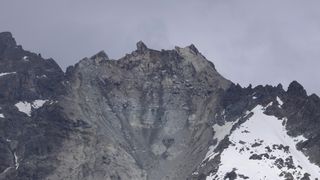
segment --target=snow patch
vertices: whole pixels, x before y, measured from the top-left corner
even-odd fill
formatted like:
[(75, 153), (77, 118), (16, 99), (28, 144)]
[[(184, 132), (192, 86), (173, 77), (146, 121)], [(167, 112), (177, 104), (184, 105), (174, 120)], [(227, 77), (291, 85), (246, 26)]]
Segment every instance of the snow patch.
[(14, 151), (14, 153), (15, 167), (16, 171), (19, 167), (19, 161), (18, 157)]
[(4, 171), (0, 173), (0, 175), (3, 174), (7, 173), (12, 167), (7, 167)]
[(279, 105), (277, 106), (280, 107), (283, 105), (283, 102), (277, 95), (276, 99)]
[(36, 76), (36, 78), (42, 78), (40, 79), (46, 78), (48, 77), (44, 74), (40, 76)]
[(265, 106), (266, 107), (261, 106), (263, 111), (272, 106), (273, 106), (273, 102), (270, 102), (270, 103)]
[(314, 179), (320, 176), (320, 168), (314, 164), (310, 162), (306, 156), (302, 152), (297, 150), (296, 145), (298, 142), (307, 140), (302, 136), (292, 137), (287, 134), (286, 128), (281, 124), (286, 118), (279, 120), (278, 118), (264, 114), (265, 107), (259, 105), (252, 110), (253, 114), (247, 121), (242, 124), (230, 134), (229, 139), (231, 143), (228, 148), (221, 153), (221, 163), (216, 174), (212, 174), (207, 177), (206, 180), (220, 179), (224, 179), (227, 173), (233, 172), (237, 173), (239, 177), (245, 177), (249, 179), (285, 179), (285, 173), (292, 174), (293, 178), (298, 180), (304, 177), (305, 173), (310, 173), (310, 179)]
[(0, 118), (5, 118), (4, 114), (0, 114)]
[(44, 103), (48, 101), (49, 100), (36, 100), (32, 103), (32, 107), (35, 109), (37, 109), (43, 106)]
[(192, 175), (198, 175), (200, 173), (197, 172), (193, 172)]
[(19, 102), (14, 105), (18, 108), (19, 111), (24, 113), (28, 115), (29, 116), (31, 116), (31, 104), (27, 102)]
[(3, 73), (0, 73), (0, 77), (3, 76), (9, 75), (12, 74), (16, 74), (16, 72), (7, 72)]
[(32, 108), (35, 109), (37, 109), (43, 106), (44, 103), (48, 101), (49, 100), (36, 100), (31, 103), (29, 103), (25, 101), (16, 103), (15, 105), (18, 109), (19, 111), (24, 113), (28, 115), (29, 116), (31, 116)]

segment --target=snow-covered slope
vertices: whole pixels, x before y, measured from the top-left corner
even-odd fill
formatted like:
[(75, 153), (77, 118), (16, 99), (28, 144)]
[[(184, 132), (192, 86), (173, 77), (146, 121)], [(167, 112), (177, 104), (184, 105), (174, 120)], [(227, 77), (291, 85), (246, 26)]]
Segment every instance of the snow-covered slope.
[[(212, 174), (206, 178), (207, 180), (230, 179), (274, 180), (281, 179), (293, 179), (297, 180), (309, 177), (309, 178), (314, 179), (320, 176), (320, 168), (308, 160), (307, 156), (296, 148), (297, 143), (307, 140), (303, 136), (293, 137), (289, 136), (285, 127), (286, 118), (279, 119), (274, 116), (269, 116), (264, 113), (267, 107), (271, 105), (271, 102), (266, 108), (260, 105), (256, 106), (252, 111), (247, 113), (246, 115), (251, 117), (232, 132), (229, 137), (230, 144), (220, 155), (220, 164), (217, 173)], [(230, 129), (230, 123), (227, 123), (225, 129)], [(217, 131), (219, 134), (221, 131)]]

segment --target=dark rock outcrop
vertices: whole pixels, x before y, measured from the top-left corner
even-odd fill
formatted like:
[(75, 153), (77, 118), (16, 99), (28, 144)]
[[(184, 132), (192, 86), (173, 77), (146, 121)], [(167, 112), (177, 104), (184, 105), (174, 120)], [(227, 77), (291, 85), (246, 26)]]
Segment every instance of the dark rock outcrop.
[[(22, 47), (17, 45), (11, 33), (0, 33), (0, 111), (1, 115), (0, 122), (0, 179), (12, 180), (19, 179), (27, 180), (36, 179), (43, 179), (53, 171), (58, 162), (55, 156), (60, 152), (61, 142), (68, 136), (69, 130), (69, 124), (63, 116), (63, 112), (56, 104), (57, 97), (62, 94), (64, 90), (62, 82), (64, 77), (64, 73), (53, 59), (44, 59), (33, 53), (23, 50)], [(25, 110), (33, 111), (28, 114), (20, 111), (16, 105), (20, 102)], [(31, 104), (38, 101), (47, 101), (42, 107), (37, 107), (41, 104)]]

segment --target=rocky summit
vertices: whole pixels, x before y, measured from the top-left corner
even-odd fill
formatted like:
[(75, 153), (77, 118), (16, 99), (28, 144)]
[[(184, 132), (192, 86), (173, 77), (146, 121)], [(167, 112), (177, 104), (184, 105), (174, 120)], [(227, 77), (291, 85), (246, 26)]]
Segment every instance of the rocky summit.
[(274, 180), (314, 180), (320, 178), (320, 99), (316, 94), (308, 95), (302, 85), (294, 80), (285, 91), (280, 83), (277, 87), (269, 86), (243, 87), (228, 80), (219, 74), (213, 63), (209, 61), (192, 45), (183, 48), (177, 47), (172, 50), (151, 50), (141, 41), (137, 43), (137, 49), (117, 60), (110, 59), (105, 52), (101, 51), (89, 58), (84, 58), (63, 72), (53, 59), (43, 59), (41, 55), (24, 50), (15, 40), (9, 32), (2, 32), (0, 36), (0, 180), (193, 180), (223, 180), (248, 179), (257, 180), (261, 179)]

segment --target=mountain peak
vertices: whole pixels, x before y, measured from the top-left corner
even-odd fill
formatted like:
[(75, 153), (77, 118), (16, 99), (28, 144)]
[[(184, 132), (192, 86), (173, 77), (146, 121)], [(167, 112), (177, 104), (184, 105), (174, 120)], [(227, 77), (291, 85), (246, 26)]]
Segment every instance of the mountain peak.
[(0, 38), (5, 37), (13, 38), (11, 37), (13, 37), (11, 32), (6, 31), (4, 32), (0, 32)]
[(91, 59), (100, 59), (109, 60), (109, 58), (107, 54), (106, 55), (105, 51), (101, 50), (103, 51), (100, 51), (96, 54), (91, 57)]
[(140, 51), (144, 51), (148, 49), (148, 47), (143, 43), (145, 42), (140, 41), (138, 43), (137, 41), (136, 47), (137, 45), (137, 50)]
[(8, 47), (11, 47), (16, 46), (16, 42), (11, 33), (12, 32), (1, 32), (0, 35), (0, 49)]
[(190, 50), (196, 54), (200, 53), (199, 52), (197, 48), (196, 48), (194, 44), (192, 44), (186, 47), (190, 49)]
[(306, 90), (304, 88), (301, 84), (296, 81), (292, 81), (289, 86), (287, 92), (289, 95), (298, 96), (303, 96), (301, 97), (307, 96)]

